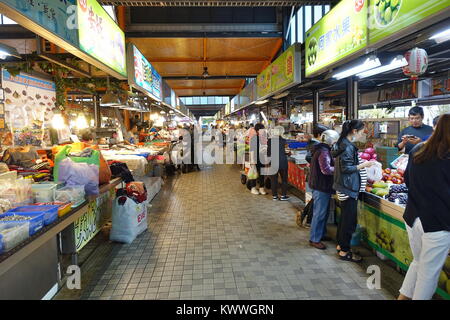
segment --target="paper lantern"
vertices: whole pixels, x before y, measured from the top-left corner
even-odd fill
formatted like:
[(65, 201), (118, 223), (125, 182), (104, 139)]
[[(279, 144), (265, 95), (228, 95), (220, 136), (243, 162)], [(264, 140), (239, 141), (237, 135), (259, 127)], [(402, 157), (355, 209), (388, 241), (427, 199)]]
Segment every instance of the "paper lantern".
[(427, 53), (424, 49), (418, 48), (413, 48), (407, 52), (404, 56), (408, 63), (408, 66), (403, 67), (403, 71), (405, 75), (411, 77), (412, 80), (417, 80), (419, 76), (423, 74), (427, 70), (428, 64), (428, 57)]

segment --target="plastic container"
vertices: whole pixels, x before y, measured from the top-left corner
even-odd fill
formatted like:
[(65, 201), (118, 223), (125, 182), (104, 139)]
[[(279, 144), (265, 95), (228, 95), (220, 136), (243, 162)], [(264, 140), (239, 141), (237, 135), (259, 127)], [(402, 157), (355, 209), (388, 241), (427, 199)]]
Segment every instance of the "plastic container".
[(29, 223), (12, 223), (8, 224), (0, 224), (0, 255), (12, 249), (24, 241), (29, 237)]
[(34, 199), (34, 202), (52, 202), (55, 200), (55, 196), (56, 184), (32, 184), (31, 188), (32, 188), (33, 195)]
[(81, 186), (67, 186), (56, 190), (56, 192), (55, 201), (60, 202), (67, 203), (65, 202), (70, 202), (72, 203), (72, 207), (76, 207), (83, 203), (85, 200), (85, 190), (84, 186), (80, 185)]
[(8, 212), (2, 215), (0, 215), (0, 228), (2, 228), (10, 226), (15, 226), (18, 224), (25, 224), (29, 225), (29, 235), (31, 236), (35, 234), (37, 232), (44, 227), (44, 214), (42, 213), (22, 213), (19, 215), (24, 216), (28, 216), (33, 217), (29, 220), (20, 220), (6, 221), (2, 221), (1, 219), (7, 216), (12, 216), (17, 214), (13, 212)]
[(308, 145), (307, 144), (306, 142), (290, 141), (287, 143), (289, 148), (292, 149), (304, 148)]
[(44, 225), (48, 225), (56, 221), (58, 217), (58, 210), (59, 206), (57, 205), (46, 205), (40, 206), (32, 205), (30, 206), (26, 206), (18, 207), (14, 209), (8, 211), (7, 213), (10, 213), (20, 215), (43, 214), (44, 214)]

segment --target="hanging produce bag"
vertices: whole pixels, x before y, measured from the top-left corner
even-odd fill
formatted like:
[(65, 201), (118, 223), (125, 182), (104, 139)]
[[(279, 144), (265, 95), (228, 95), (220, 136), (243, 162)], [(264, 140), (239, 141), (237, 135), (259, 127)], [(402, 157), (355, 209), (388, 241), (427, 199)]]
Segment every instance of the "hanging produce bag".
[(258, 174), (257, 169), (255, 165), (251, 165), (250, 169), (247, 176), (249, 180), (254, 180), (258, 178)]
[(112, 226), (110, 236), (110, 240), (129, 244), (133, 242), (135, 238), (147, 229), (147, 214), (148, 202), (137, 203), (133, 200), (125, 196), (121, 196), (114, 199), (112, 214)]
[(94, 165), (100, 167), (100, 152), (94, 149), (90, 149), (92, 152), (86, 156), (77, 156), (71, 155), (71, 152), (81, 152), (80, 148), (76, 148), (72, 145), (64, 145), (55, 156), (55, 165), (53, 173), (55, 181), (59, 181), (60, 169), (60, 165), (61, 161), (69, 157), (73, 162), (78, 163), (84, 163)]

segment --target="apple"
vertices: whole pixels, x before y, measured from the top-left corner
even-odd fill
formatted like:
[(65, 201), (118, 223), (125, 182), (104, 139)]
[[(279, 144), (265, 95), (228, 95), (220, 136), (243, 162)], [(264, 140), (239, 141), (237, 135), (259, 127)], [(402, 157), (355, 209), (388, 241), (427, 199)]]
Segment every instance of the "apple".
[(385, 173), (390, 174), (391, 173), (391, 169), (390, 168), (386, 168), (385, 171)]

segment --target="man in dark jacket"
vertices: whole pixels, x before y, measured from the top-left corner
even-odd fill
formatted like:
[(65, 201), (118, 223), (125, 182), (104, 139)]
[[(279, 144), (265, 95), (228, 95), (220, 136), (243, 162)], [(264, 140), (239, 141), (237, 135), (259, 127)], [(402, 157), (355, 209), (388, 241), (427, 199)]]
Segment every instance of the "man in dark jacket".
[(335, 144), (339, 137), (339, 134), (333, 130), (327, 130), (323, 132), (320, 140), (323, 141), (314, 146), (313, 155), (311, 165), (309, 185), (312, 190), (314, 203), (313, 206), (313, 217), (310, 232), (310, 245), (318, 249), (323, 250), (327, 247), (321, 242), (326, 232), (326, 222), (328, 218), (330, 198), (334, 191), (332, 187), (333, 183), (334, 163), (331, 153), (331, 147)]

